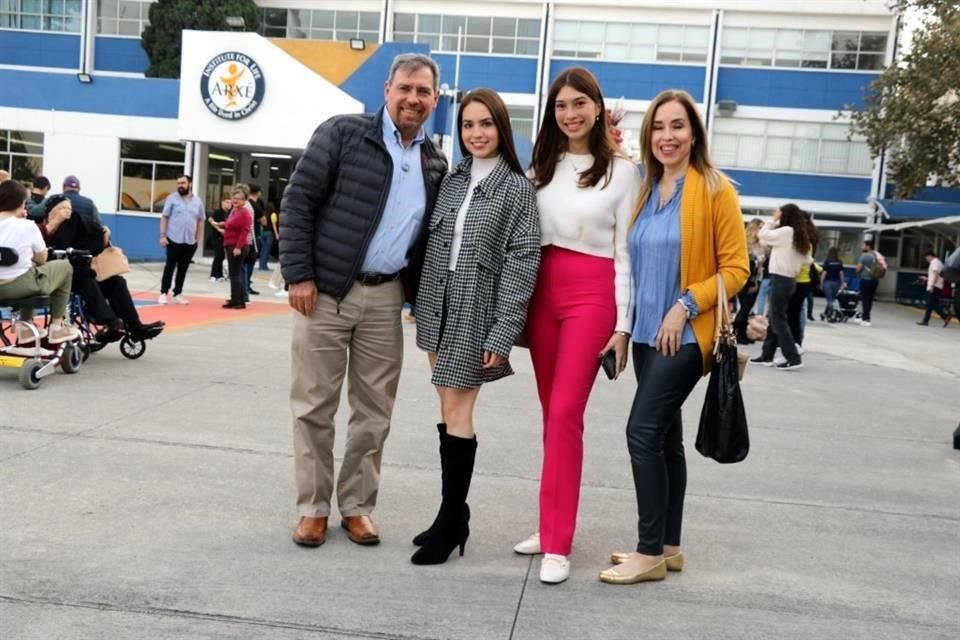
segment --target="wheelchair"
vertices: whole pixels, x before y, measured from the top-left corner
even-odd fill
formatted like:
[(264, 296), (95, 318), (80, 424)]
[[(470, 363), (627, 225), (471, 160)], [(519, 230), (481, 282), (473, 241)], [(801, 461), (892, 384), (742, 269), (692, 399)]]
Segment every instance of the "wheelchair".
[[(107, 329), (96, 324), (87, 312), (84, 301), (79, 294), (71, 293), (68, 310), (71, 322), (77, 327), (81, 334), (80, 340), (83, 360), (87, 360), (89, 356), (104, 349), (117, 339), (108, 339), (108, 333)], [(133, 360), (140, 358), (146, 352), (146, 339), (134, 335), (124, 328), (119, 339), (119, 347), (122, 355), (127, 358)]]
[[(0, 342), (0, 367), (18, 368), (18, 380), (24, 388), (30, 390), (38, 388), (42, 379), (53, 374), (58, 366), (64, 373), (73, 374), (79, 371), (84, 359), (82, 350), (76, 341), (44, 346), (44, 341), (35, 325), (21, 320), (21, 312), (25, 309), (42, 309), (46, 311), (49, 307), (49, 298), (45, 296), (31, 296), (25, 298), (0, 300)], [(32, 346), (18, 346), (14, 340), (18, 329), (28, 330), (33, 336)], [(15, 251), (5, 248), (0, 248), (0, 264), (8, 266), (16, 263), (18, 258)], [(47, 326), (49, 326), (49, 314), (46, 314)]]
[[(146, 341), (153, 338), (156, 334), (146, 337), (133, 333), (125, 327), (119, 331), (119, 335), (111, 333), (108, 328), (97, 324), (88, 312), (82, 296), (72, 291), (69, 302), (68, 311), (70, 320), (77, 328), (81, 334), (80, 345), (83, 360), (86, 361), (92, 354), (100, 351), (113, 342), (119, 342), (119, 347), (122, 355), (131, 360), (139, 359), (146, 351)], [(53, 251), (56, 257), (70, 260), (71, 264), (88, 263), (93, 255), (88, 251), (67, 249)]]

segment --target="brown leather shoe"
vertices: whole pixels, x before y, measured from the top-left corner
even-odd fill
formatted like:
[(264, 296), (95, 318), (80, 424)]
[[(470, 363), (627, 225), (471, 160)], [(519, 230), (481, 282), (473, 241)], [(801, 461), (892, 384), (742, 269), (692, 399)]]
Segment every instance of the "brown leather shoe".
[(360, 545), (375, 545), (380, 543), (380, 538), (378, 532), (369, 516), (362, 515), (360, 516), (347, 516), (342, 519), (340, 526), (348, 532), (348, 538), (353, 542)]
[(317, 547), (322, 545), (325, 541), (328, 523), (328, 517), (307, 517), (305, 516), (300, 518), (298, 525), (295, 530), (292, 537), (293, 541), (300, 546), (311, 547)]

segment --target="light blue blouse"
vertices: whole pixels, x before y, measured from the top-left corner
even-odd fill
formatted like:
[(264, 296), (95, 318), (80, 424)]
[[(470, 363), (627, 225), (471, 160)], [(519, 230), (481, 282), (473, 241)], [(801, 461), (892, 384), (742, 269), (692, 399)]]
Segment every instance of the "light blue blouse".
[[(681, 238), (680, 223), (680, 214), (683, 179), (679, 179), (672, 197), (664, 206), (659, 208), (659, 182), (654, 182), (651, 193), (630, 232), (628, 240), (632, 275), (636, 296), (636, 307), (632, 337), (633, 342), (655, 346), (656, 337), (664, 317), (681, 296), (680, 283)], [(695, 344), (697, 340), (688, 321), (681, 336), (681, 344)]]

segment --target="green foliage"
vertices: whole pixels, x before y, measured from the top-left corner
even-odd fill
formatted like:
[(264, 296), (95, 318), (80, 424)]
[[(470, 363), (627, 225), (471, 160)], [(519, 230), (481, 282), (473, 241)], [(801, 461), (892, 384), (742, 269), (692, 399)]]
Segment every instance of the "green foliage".
[(245, 31), (256, 31), (259, 26), (259, 11), (253, 0), (160, 0), (151, 5), (149, 15), (150, 23), (144, 30), (142, 36), (142, 46), (151, 61), (145, 75), (149, 77), (179, 78), (182, 38), (181, 33), (183, 29), (221, 31), (230, 30), (225, 21), (226, 16), (239, 16), (245, 19)]
[(874, 156), (887, 150), (889, 176), (896, 184), (896, 198), (911, 197), (932, 178), (938, 186), (960, 187), (960, 59), (960, 4), (955, 0), (895, 0), (892, 6), (901, 11), (909, 9), (920, 11), (926, 19), (914, 34), (910, 51), (872, 83), (865, 107), (852, 114), (851, 130), (865, 136)]

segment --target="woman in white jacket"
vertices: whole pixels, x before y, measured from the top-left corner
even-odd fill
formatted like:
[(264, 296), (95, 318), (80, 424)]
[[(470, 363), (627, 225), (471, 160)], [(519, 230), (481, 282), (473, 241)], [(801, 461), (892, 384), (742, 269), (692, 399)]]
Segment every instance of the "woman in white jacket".
[(788, 305), (796, 286), (796, 278), (802, 267), (810, 262), (811, 241), (808, 225), (800, 208), (793, 203), (784, 205), (774, 213), (771, 220), (764, 225), (758, 236), (761, 244), (771, 248), (768, 270), (770, 277), (769, 319), (770, 327), (760, 356), (750, 361), (755, 364), (774, 367), (774, 356), (778, 345), (787, 361), (775, 365), (778, 370), (794, 370), (803, 366), (787, 317)]

